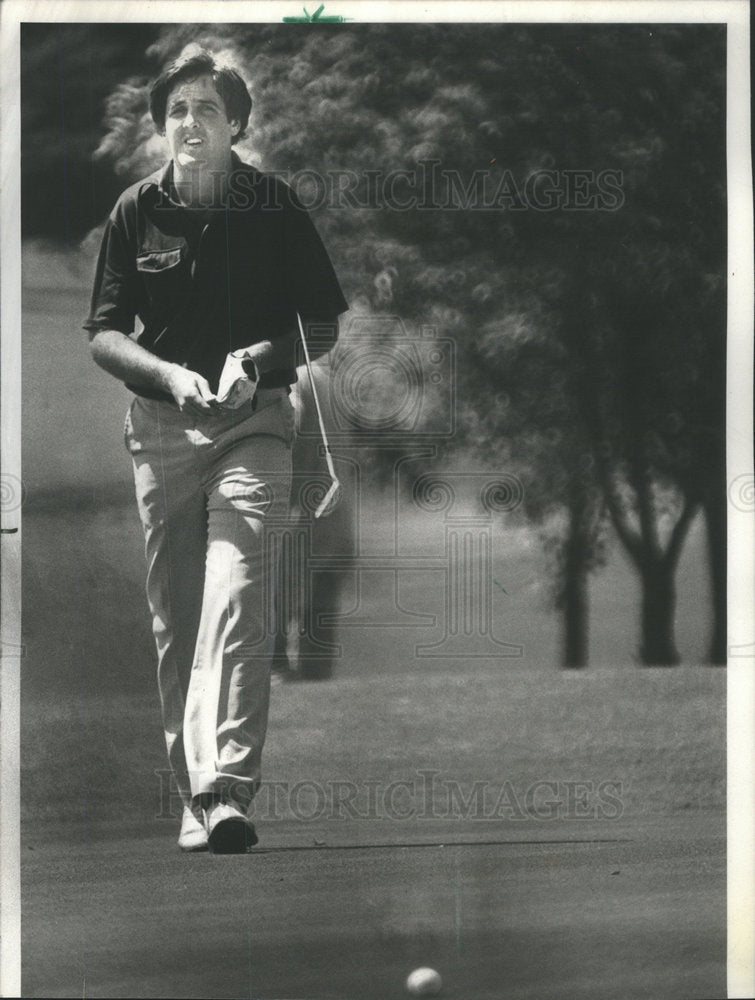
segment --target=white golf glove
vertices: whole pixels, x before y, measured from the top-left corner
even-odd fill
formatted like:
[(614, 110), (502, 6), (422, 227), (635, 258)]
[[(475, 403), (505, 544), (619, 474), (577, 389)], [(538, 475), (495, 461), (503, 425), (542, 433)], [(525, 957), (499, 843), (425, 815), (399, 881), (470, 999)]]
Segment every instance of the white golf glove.
[(217, 398), (218, 402), (225, 408), (235, 409), (254, 398), (258, 380), (250, 378), (243, 369), (243, 361), (252, 361), (250, 348), (235, 350), (228, 354), (220, 377)]

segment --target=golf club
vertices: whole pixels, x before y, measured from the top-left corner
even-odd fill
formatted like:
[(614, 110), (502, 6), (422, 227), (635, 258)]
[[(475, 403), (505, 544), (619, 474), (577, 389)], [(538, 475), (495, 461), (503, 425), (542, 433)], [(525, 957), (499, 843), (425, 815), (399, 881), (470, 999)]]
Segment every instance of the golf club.
[(315, 511), (314, 517), (318, 518), (330, 512), (339, 502), (341, 494), (341, 485), (336, 475), (331, 452), (324, 423), (319, 399), (317, 391), (302, 321), (300, 314), (297, 311), (297, 317), (307, 370), (314, 400), (329, 474), (331, 478), (331, 485)]

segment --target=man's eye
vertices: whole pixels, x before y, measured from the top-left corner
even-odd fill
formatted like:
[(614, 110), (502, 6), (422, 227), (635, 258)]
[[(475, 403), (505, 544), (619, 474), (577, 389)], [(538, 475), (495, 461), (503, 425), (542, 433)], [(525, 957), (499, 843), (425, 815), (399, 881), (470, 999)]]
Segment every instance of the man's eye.
[[(199, 117), (214, 118), (219, 114), (219, 109), (212, 106), (203, 106), (194, 110), (194, 115)], [(179, 105), (169, 108), (168, 113), (169, 117), (182, 118), (187, 114), (187, 107), (183, 105)]]

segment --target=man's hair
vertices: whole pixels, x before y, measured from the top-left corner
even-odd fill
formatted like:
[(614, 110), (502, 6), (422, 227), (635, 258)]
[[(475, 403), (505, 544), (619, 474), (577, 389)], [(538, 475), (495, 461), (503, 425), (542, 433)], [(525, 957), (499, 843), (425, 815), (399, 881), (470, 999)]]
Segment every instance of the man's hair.
[(246, 84), (237, 71), (228, 66), (220, 65), (213, 54), (208, 50), (192, 45), (187, 48), (178, 58), (167, 66), (151, 87), (149, 102), (152, 118), (159, 131), (164, 132), (168, 96), (178, 83), (206, 75), (210, 77), (224, 104), (228, 120), (239, 120), (240, 129), (232, 138), (232, 144), (244, 137), (252, 103)]

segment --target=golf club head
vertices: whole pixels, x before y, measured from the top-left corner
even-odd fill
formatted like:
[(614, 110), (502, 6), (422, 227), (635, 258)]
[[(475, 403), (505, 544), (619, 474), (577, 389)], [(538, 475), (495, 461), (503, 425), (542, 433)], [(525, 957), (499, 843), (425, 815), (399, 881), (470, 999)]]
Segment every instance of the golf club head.
[(328, 514), (335, 508), (340, 501), (341, 497), (341, 484), (337, 479), (333, 479), (330, 487), (318, 506), (313, 517), (319, 518)]

